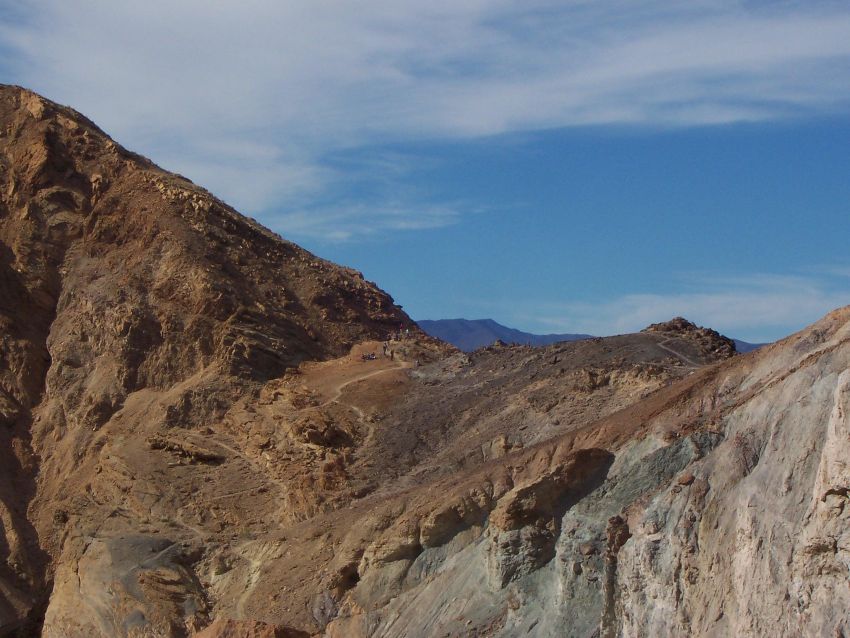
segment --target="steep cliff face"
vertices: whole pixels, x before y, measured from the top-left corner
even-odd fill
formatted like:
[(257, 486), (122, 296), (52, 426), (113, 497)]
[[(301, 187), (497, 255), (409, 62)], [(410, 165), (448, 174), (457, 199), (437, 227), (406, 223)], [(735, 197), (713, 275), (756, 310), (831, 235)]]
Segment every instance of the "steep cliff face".
[(679, 318), (632, 335), (537, 347), (491, 347), (467, 356), (424, 336), (415, 327), (384, 356), (381, 342), (389, 331), (410, 322), (385, 294), (354, 272), (322, 261), (253, 223), (189, 182), (119, 147), (84, 117), (19, 88), (0, 89), (0, 633), (61, 638), (131, 636), (511, 636), (850, 635), (849, 407), (850, 309), (836, 311), (811, 328), (750, 355), (736, 357), (728, 339)]
[(781, 635), (847, 635), (850, 630), (850, 512), (848, 508), (850, 445), (847, 411), (850, 358), (850, 312), (845, 308), (743, 365), (720, 370), (702, 398), (712, 402), (712, 428), (724, 437), (713, 451), (687, 467), (687, 485), (671, 484), (629, 514), (633, 537), (620, 552), (617, 579), (617, 628), (627, 635), (691, 632), (746, 636)]

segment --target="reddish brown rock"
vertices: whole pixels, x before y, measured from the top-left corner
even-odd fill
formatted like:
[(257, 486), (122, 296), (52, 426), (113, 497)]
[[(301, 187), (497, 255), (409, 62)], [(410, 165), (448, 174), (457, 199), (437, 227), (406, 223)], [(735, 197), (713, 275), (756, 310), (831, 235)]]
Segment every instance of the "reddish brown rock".
[(212, 635), (324, 635), (351, 638), (433, 635), (619, 635), (850, 635), (846, 581), (848, 554), (850, 309), (835, 311), (813, 327), (747, 357), (734, 357), (718, 334), (678, 319), (636, 334), (535, 348), (504, 346), (464, 355), (413, 331), (391, 344), (394, 358), (380, 356), (388, 332), (409, 321), (388, 296), (353, 271), (322, 261), (240, 215), (201, 189), (119, 146), (79, 114), (15, 87), (2, 87), (0, 99), (0, 632), (51, 638)]

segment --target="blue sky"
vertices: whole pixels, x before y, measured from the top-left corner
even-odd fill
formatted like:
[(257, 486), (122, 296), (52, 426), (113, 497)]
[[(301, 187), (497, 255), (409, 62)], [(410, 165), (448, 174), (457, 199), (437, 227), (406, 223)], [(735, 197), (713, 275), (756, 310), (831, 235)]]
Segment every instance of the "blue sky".
[(168, 2), (123, 3), (89, 0), (34, 0), (25, 4), (0, 0), (0, 80), (27, 86), (85, 113), (122, 143), (205, 186), (251, 216), (326, 258), (355, 267), (391, 293), (414, 318), (488, 317), (528, 331), (609, 334), (630, 331), (679, 314), (742, 339), (767, 341), (801, 328), (834, 307), (850, 303), (850, 6), (845, 2), (695, 0), (691, 2), (551, 0), (314, 1)]

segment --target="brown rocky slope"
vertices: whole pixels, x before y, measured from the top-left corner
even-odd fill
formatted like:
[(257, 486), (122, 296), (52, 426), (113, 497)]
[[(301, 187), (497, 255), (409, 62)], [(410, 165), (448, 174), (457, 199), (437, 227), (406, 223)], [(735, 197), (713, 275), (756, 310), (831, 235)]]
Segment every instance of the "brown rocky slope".
[(407, 319), (385, 295), (352, 272), (323, 262), (250, 222), (190, 183), (122, 150), (85, 118), (19, 88), (0, 89), (0, 251), (0, 462), (0, 634), (51, 636), (515, 636), (848, 635), (850, 437), (846, 389), (850, 354), (850, 308), (837, 311), (809, 329), (751, 355), (736, 357), (728, 339), (678, 318), (636, 334), (535, 348), (496, 346), (465, 355), (426, 338), (415, 329), (384, 358), (377, 338)]
[[(231, 401), (305, 360), (323, 359), (346, 353), (352, 344), (411, 323), (388, 296), (353, 271), (325, 262), (246, 219), (198, 187), (121, 148), (82, 115), (16, 87), (0, 87), (0, 437), (0, 495), (14, 495), (14, 506), (1, 506), (4, 536), (0, 549), (0, 626), (10, 626), (39, 600), (80, 510), (103, 507), (105, 519), (116, 503), (98, 504), (102, 494), (90, 483), (110, 442), (109, 423), (120, 421), (133, 432), (191, 426), (220, 418)], [(35, 486), (35, 474), (52, 479)], [(121, 488), (109, 479), (109, 490)]]

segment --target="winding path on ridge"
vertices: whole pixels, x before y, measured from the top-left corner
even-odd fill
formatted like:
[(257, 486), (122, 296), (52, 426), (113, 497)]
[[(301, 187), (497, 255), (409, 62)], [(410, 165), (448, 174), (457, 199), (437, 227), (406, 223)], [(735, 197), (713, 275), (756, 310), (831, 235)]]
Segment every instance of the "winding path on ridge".
[(704, 364), (698, 363), (681, 353), (667, 346), (666, 344), (673, 340), (673, 337), (668, 337), (657, 343), (658, 347), (670, 353), (679, 359), (688, 364), (688, 367), (697, 368), (703, 367)]
[[(350, 368), (344, 365), (341, 371), (344, 377), (326, 388), (324, 394), (330, 394), (329, 398), (319, 405), (311, 406), (311, 409), (322, 409), (334, 403), (344, 405), (356, 413), (360, 419), (364, 418), (363, 409), (353, 404), (340, 401), (347, 387), (365, 380), (387, 373), (410, 368), (411, 364), (397, 359), (391, 366), (362, 372), (360, 366), (368, 365), (368, 361), (358, 361), (350, 356), (349, 360), (358, 374), (352, 377), (345, 374)], [(248, 581), (242, 593), (238, 598), (235, 608), (237, 618), (246, 618), (246, 607), (259, 580), (263, 562), (255, 557), (242, 555), (248, 562)], [(253, 461), (244, 454), (236, 449), (219, 441), (218, 445), (236, 454), (255, 468), (260, 469)], [(286, 489), (282, 482), (261, 472), (266, 479), (277, 484), (282, 490)], [(238, 549), (243, 550), (251, 544), (251, 540), (240, 545)], [(317, 368), (311, 371), (313, 374), (327, 372), (322, 368)], [(378, 360), (383, 364), (386, 360)]]
[[(361, 372), (352, 377), (345, 375), (343, 379), (326, 389), (331, 396), (322, 403), (316, 406), (312, 406), (312, 409), (322, 409), (334, 403), (344, 404), (340, 401), (345, 389), (349, 386), (364, 380), (383, 374), (412, 367), (409, 363), (398, 360), (392, 366)], [(276, 485), (283, 494), (289, 488), (284, 482), (269, 474), (268, 469), (263, 467), (237, 447), (223, 440), (221, 434), (213, 439), (203, 437), (204, 443), (224, 450), (246, 463), (265, 484), (272, 483)], [(212, 497), (216, 500), (256, 490), (258, 486), (236, 492)], [(352, 404), (344, 403), (362, 419), (364, 415), (362, 409)], [(190, 437), (203, 438), (199, 433), (187, 432)], [(356, 361), (356, 366), (364, 365), (368, 362)]]
[[(315, 408), (319, 409), (326, 407), (332, 403), (339, 403), (345, 389), (348, 386), (373, 377), (389, 372), (409, 368), (409, 364), (400, 361), (391, 367), (382, 368), (365, 373), (346, 380), (333, 387), (332, 396), (324, 402)], [(346, 404), (358, 413), (362, 418), (362, 411), (357, 406)]]

